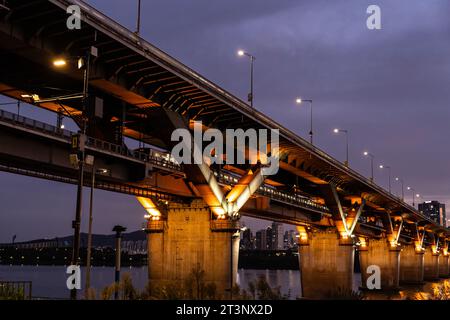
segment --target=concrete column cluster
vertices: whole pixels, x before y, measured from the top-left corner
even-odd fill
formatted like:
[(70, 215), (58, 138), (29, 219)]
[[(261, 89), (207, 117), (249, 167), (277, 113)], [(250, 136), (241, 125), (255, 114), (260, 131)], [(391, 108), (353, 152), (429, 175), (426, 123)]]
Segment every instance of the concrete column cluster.
[(354, 264), (355, 249), (358, 249), (361, 274), (361, 289), (375, 289), (366, 287), (371, 283), (374, 268), (378, 270), (380, 275), (379, 290), (398, 290), (402, 284), (422, 284), (425, 280), (434, 281), (440, 278), (450, 277), (449, 266), (449, 257), (446, 252), (438, 252), (430, 247), (424, 249), (415, 244), (408, 244), (400, 245), (385, 238), (360, 240), (357, 246), (353, 244), (353, 239), (343, 239), (336, 230), (322, 231), (309, 232), (306, 240), (305, 235), (299, 246), (299, 257), (301, 277), (302, 296), (306, 298), (319, 299), (336, 296), (334, 294), (350, 293), (352, 289), (358, 289), (352, 287), (354, 273), (353, 268)]
[[(359, 253), (359, 261), (361, 269), (361, 289), (367, 289), (368, 278), (374, 273), (366, 271), (376, 268), (380, 274), (380, 290), (396, 290), (403, 284), (420, 284), (427, 280), (449, 277), (449, 258), (446, 251), (439, 253), (430, 247), (423, 249), (418, 244), (400, 245), (385, 238), (372, 238), (358, 241), (354, 238), (344, 236), (335, 229), (321, 230), (307, 230), (303, 228), (299, 240), (299, 262), (301, 277), (302, 296), (306, 298), (319, 299), (350, 293), (358, 288), (353, 287), (355, 256), (356, 249)], [(188, 204), (170, 204), (162, 228), (148, 232), (148, 271), (150, 288), (182, 285), (196, 270), (203, 272), (202, 280), (206, 283), (214, 283), (219, 295), (226, 298), (230, 296), (230, 289), (236, 284), (239, 252), (239, 228), (236, 221), (216, 219), (207, 205), (201, 199)]]

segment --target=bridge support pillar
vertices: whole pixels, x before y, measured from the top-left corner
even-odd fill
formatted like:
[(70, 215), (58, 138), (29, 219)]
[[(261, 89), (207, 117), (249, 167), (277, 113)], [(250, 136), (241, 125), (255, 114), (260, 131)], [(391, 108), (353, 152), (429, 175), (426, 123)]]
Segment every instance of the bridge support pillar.
[(400, 270), (400, 250), (398, 246), (392, 247), (386, 239), (370, 239), (365, 247), (360, 247), (359, 249), (362, 283), (362, 288), (367, 288), (367, 281), (372, 273), (368, 272), (368, 267), (373, 266), (379, 267), (380, 270), (381, 290), (395, 290), (399, 288)]
[(402, 248), (400, 255), (400, 283), (409, 284), (419, 284), (423, 283), (424, 279), (424, 252), (421, 250), (417, 251), (415, 245), (407, 245)]
[(351, 239), (344, 240), (339, 238), (339, 235), (335, 231), (331, 232), (321, 232), (309, 233), (309, 239), (303, 238), (301, 233), (299, 248), (299, 260), (301, 279), (302, 296), (306, 298), (316, 299), (327, 298), (332, 298), (334, 293), (343, 292), (351, 292), (352, 286), (354, 263), (354, 248)]
[(439, 259), (439, 277), (442, 278), (448, 278), (450, 277), (449, 260), (449, 255), (441, 255)]
[[(230, 288), (236, 284), (237, 276), (239, 243), (238, 222), (226, 220), (214, 220), (210, 210), (204, 202), (195, 200), (191, 205), (171, 205), (168, 210), (166, 221), (161, 221), (153, 227), (149, 226), (154, 222), (149, 222), (148, 232), (148, 268), (149, 286), (152, 293), (164, 288), (168, 289), (172, 288), (181, 289), (183, 293), (194, 288), (207, 286), (216, 288), (216, 298), (230, 298)], [(205, 297), (200, 290), (195, 289), (193, 298), (200, 298)]]
[(433, 247), (429, 247), (425, 249), (424, 260), (424, 279), (429, 281), (433, 281), (439, 279), (439, 253), (435, 252), (432, 248)]

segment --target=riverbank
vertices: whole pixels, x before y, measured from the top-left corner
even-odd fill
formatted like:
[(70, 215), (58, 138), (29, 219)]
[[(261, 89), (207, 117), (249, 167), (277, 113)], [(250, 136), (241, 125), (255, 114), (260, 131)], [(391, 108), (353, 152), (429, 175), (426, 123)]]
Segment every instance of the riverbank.
[[(26, 249), (4, 248), (0, 250), (0, 265), (16, 265), (20, 266), (24, 265), (33, 266), (65, 266), (71, 264), (71, 248), (56, 248)], [(298, 255), (295, 251), (286, 250), (274, 251), (268, 250), (264, 251), (254, 250), (241, 250), (239, 256), (239, 268), (243, 269), (274, 270), (299, 270)], [(100, 267), (107, 266), (111, 267), (115, 265), (115, 251), (111, 248), (96, 248), (92, 250), (91, 265)], [(136, 267), (147, 266), (147, 254), (130, 254), (126, 252), (122, 252), (121, 257), (121, 265), (125, 267)], [(80, 260), (82, 265), (86, 265), (86, 248), (80, 248)]]

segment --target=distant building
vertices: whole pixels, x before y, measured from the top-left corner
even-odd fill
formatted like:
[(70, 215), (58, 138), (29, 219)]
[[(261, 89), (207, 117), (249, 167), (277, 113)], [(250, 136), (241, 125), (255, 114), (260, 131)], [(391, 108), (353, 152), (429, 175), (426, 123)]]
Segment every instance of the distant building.
[(283, 250), (285, 245), (283, 229), (283, 224), (275, 222), (273, 222), (271, 226), (270, 226), (265, 229), (257, 231), (255, 237), (255, 248), (258, 250)]
[(271, 244), (270, 249), (273, 250), (283, 250), (284, 248), (284, 241), (283, 224), (275, 222), (272, 223), (271, 232)]
[(284, 249), (291, 249), (297, 247), (297, 234), (295, 230), (289, 230), (284, 232)]
[(271, 226), (268, 226), (266, 230), (266, 249), (264, 250), (272, 250), (273, 244), (273, 231)]
[(253, 236), (253, 235), (250, 229), (249, 228), (245, 228), (244, 231), (241, 232), (241, 236), (240, 247), (245, 250), (253, 250), (255, 247)]
[(256, 249), (259, 250), (267, 250), (267, 230), (265, 230), (264, 229), (256, 232), (255, 240), (256, 244)]
[(145, 240), (126, 240), (121, 242), (121, 251), (126, 253), (130, 255), (139, 254), (147, 254), (147, 241)]
[(445, 204), (443, 204), (437, 201), (425, 201), (425, 202), (418, 205), (419, 211), (427, 217), (439, 224), (445, 227), (447, 226), (446, 215)]

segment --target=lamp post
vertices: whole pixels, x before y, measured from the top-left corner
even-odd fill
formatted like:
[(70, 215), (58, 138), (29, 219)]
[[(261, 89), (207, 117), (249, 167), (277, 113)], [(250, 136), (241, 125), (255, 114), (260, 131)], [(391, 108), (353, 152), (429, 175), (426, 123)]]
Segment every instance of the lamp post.
[(401, 183), (401, 187), (402, 193), (401, 192), (402, 196), (402, 200), (404, 201), (404, 183), (403, 179), (401, 179), (398, 177), (396, 177), (395, 180), (400, 182)]
[[(72, 256), (71, 265), (78, 265), (80, 242), (80, 231), (82, 208), (82, 197), (84, 180), (84, 165), (85, 159), (84, 146), (79, 142), (78, 149), (78, 177), (77, 192), (76, 211), (75, 220), (71, 223), (74, 230), (74, 235)], [(86, 53), (86, 56), (82, 57), (78, 57), (78, 69), (83, 69), (83, 81), (82, 104), (82, 114), (85, 115), (88, 107), (88, 97), (89, 75), (90, 58), (91, 54), (97, 56), (97, 51), (95, 47), (91, 47), (91, 50)], [(68, 62), (65, 58), (58, 58), (52, 61), (55, 68), (63, 68), (67, 66)], [(83, 138), (79, 137), (84, 140), (86, 133), (86, 119), (83, 119), (81, 131)], [(71, 289), (71, 300), (77, 300), (77, 289)]]
[(379, 167), (380, 169), (384, 169), (384, 168), (388, 169), (389, 181), (389, 193), (391, 193), (391, 168), (390, 166), (382, 165), (382, 163)]
[(416, 194), (415, 193), (415, 189), (409, 186), (408, 185), (407, 190), (412, 191), (412, 204), (414, 208), (415, 206), (415, 198)]
[(250, 58), (250, 92), (248, 95), (248, 102), (249, 102), (251, 107), (253, 107), (254, 93), (253, 89), (254, 77), (254, 61), (256, 60), (255, 56), (254, 56), (251, 54), (242, 50), (239, 50), (238, 53), (239, 56), (246, 56)]
[(305, 99), (297, 98), (296, 101), (297, 104), (300, 104), (304, 102), (309, 102), (310, 104), (310, 130), (309, 134), (310, 138), (310, 143), (313, 144), (313, 100), (309, 99)]
[[(416, 198), (418, 198), (418, 201), (421, 197), (422, 201), (425, 201), (424, 197), (420, 194), (418, 193), (414, 196), (416, 196)], [(419, 203), (418, 204), (419, 206)]]
[(349, 165), (349, 143), (348, 130), (340, 129), (336, 128), (332, 131), (337, 134), (342, 133), (344, 133), (346, 137), (346, 162), (345, 160), (344, 165), (348, 167)]
[(138, 0), (137, 17), (137, 21), (136, 32), (134, 32), (138, 35), (140, 34), (141, 18), (141, 0)]
[(370, 181), (373, 182), (374, 182), (374, 160), (375, 156), (369, 152), (365, 151), (363, 154), (365, 155), (363, 156), (369, 156), (371, 161), (371, 176)]
[(92, 239), (92, 234), (93, 212), (93, 206), (94, 194), (96, 174), (105, 174), (109, 171), (106, 169), (95, 169), (94, 163), (92, 163), (91, 179), (90, 202), (89, 212), (88, 233), (87, 255), (86, 270), (86, 275), (85, 294), (85, 298), (89, 297), (88, 296), (88, 291), (90, 287), (90, 277), (91, 261)]

